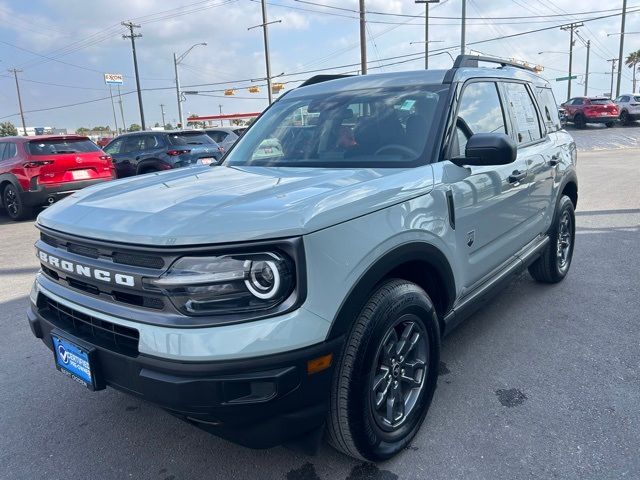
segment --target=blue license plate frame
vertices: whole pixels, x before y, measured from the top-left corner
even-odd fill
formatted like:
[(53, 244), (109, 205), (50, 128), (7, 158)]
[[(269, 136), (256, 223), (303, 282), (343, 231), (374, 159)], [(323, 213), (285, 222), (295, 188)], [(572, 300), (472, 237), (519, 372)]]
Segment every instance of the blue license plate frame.
[(97, 368), (96, 349), (55, 331), (50, 334), (53, 346), (54, 362), (56, 369), (70, 378), (92, 391), (99, 390), (98, 386), (99, 382), (96, 381), (96, 370)]

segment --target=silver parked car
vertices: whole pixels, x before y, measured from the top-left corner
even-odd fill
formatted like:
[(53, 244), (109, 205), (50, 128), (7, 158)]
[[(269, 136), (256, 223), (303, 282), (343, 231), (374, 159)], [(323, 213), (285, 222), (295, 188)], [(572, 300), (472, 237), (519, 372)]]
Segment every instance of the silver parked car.
[(238, 139), (246, 129), (248, 127), (240, 126), (234, 127), (212, 127), (205, 129), (205, 133), (222, 148), (226, 152)]
[(620, 113), (619, 119), (622, 125), (628, 125), (635, 121), (640, 119), (640, 93), (636, 93), (634, 94), (625, 94), (621, 95), (615, 99), (615, 103), (619, 106)]
[[(192, 167), (116, 181), (82, 190), (42, 212), (36, 223), (42, 235), (35, 245), (41, 266), (31, 293), (28, 320), (33, 333), (53, 351), (56, 368), (93, 391), (109, 386), (152, 402), (191, 424), (249, 447), (265, 448), (286, 442), (300, 442), (307, 448), (317, 446), (324, 433), (332, 445), (344, 454), (371, 461), (385, 460), (407, 448), (423, 422), (437, 386), (441, 338), (526, 268), (537, 281), (551, 284), (563, 281), (571, 266), (575, 237), (575, 209), (578, 198), (575, 142), (562, 128), (549, 82), (524, 66), (499, 59), (460, 55), (450, 70), (425, 70), (350, 77), (316, 76), (278, 99), (238, 141), (219, 166)], [(480, 67), (480, 61), (498, 68)]]

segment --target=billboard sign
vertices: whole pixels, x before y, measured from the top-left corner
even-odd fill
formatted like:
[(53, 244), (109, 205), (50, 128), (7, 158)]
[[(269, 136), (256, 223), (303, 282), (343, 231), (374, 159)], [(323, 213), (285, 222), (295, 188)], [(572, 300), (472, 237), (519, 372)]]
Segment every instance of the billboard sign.
[(122, 85), (123, 83), (123, 75), (121, 74), (105, 73), (104, 76), (105, 83), (108, 85)]

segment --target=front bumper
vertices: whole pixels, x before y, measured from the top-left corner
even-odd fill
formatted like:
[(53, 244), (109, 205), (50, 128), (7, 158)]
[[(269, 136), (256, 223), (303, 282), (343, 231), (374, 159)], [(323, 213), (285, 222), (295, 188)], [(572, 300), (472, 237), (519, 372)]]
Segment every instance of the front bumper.
[(39, 185), (34, 189), (21, 192), (21, 199), (23, 203), (28, 206), (40, 206), (50, 204), (55, 202), (83, 188), (114, 179), (112, 177), (86, 180), (49, 185)]
[(32, 303), (27, 313), (30, 328), (36, 337), (41, 339), (53, 351), (51, 332), (55, 330), (71, 340), (89, 344), (96, 349), (95, 372), (100, 384), (107, 385), (155, 404), (184, 420), (224, 438), (252, 448), (267, 448), (300, 438), (322, 426), (329, 407), (330, 388), (333, 366), (313, 374), (307, 374), (307, 362), (332, 353), (334, 361), (338, 358), (343, 342), (341, 338), (288, 352), (259, 357), (225, 361), (183, 362), (109, 348), (87, 336), (69, 329), (54, 315)]

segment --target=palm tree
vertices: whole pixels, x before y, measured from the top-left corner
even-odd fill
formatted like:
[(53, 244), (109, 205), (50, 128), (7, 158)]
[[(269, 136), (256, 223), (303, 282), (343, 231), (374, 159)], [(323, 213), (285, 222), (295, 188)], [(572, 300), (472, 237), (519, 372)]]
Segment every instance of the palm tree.
[(634, 69), (632, 70), (633, 76), (633, 93), (636, 93), (636, 73), (638, 64), (640, 64), (640, 49), (630, 53), (627, 57), (625, 63), (628, 67)]

